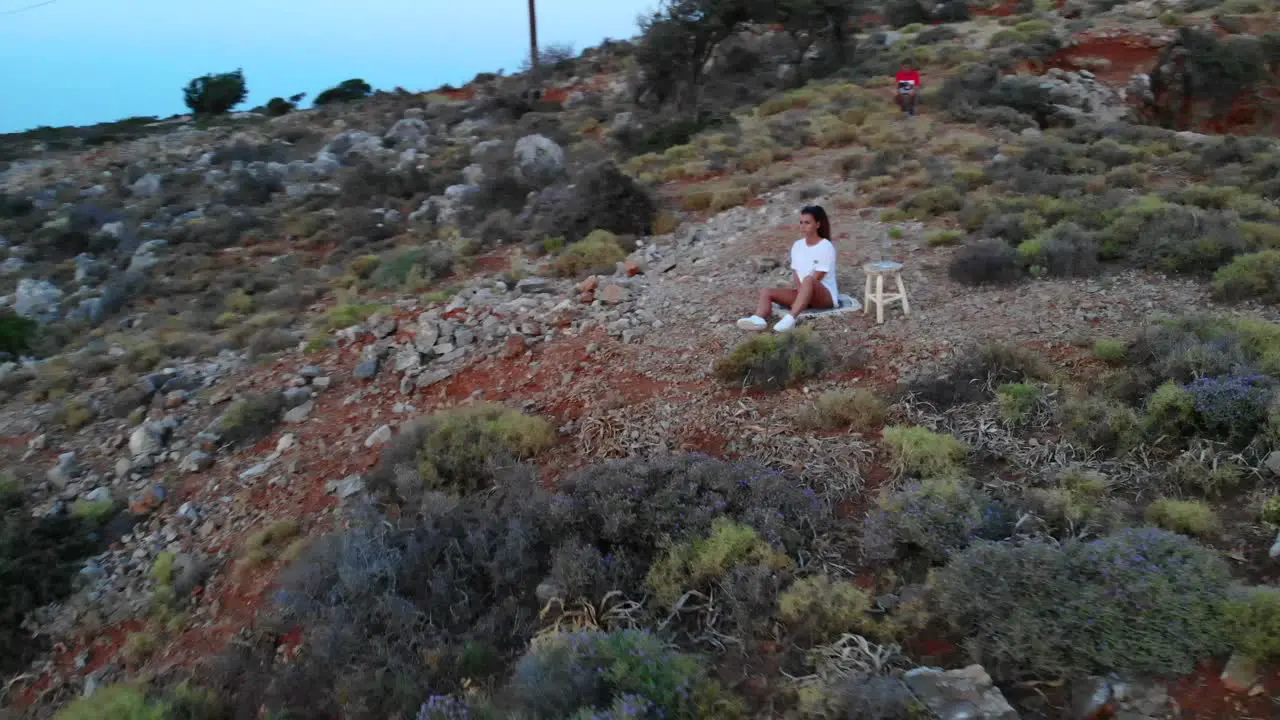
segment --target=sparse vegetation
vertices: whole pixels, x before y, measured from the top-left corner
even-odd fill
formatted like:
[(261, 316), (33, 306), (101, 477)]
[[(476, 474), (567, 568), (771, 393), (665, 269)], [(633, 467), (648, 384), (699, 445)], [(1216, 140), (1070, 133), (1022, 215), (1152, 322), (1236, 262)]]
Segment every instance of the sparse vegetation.
[(248, 92), (244, 75), (240, 69), (229, 73), (209, 74), (193, 79), (184, 89), (184, 102), (196, 115), (223, 115), (245, 100)]
[(531, 458), (551, 447), (555, 439), (554, 428), (544, 419), (494, 405), (481, 403), (431, 415), (402, 430), (385, 451), (379, 468), (371, 478), (371, 483), (404, 502), (414, 501), (431, 492), (465, 495), (486, 489), (500, 473), (519, 460)]
[(591, 274), (612, 274), (615, 265), (625, 259), (626, 255), (614, 234), (604, 230), (596, 230), (584, 238), (565, 247), (556, 258), (555, 267), (558, 274), (565, 277), (579, 277)]
[(791, 387), (822, 373), (827, 364), (826, 351), (807, 327), (781, 334), (759, 334), (739, 344), (729, 355), (718, 360), (715, 366), (715, 374), (724, 381), (739, 383), (744, 386), (775, 390)]
[[(778, 4), (664, 0), (642, 21), (643, 36), (584, 50), (547, 46), (527, 74), (482, 73), (464, 87), (380, 91), (356, 78), (322, 92), (306, 112), (299, 93), (229, 117), (247, 95), (241, 72), (196, 78), (185, 93), (195, 118), (129, 118), (88, 128), (41, 128), (0, 138), (0, 295), (0, 389), (11, 410), (0, 489), (0, 656), (9, 698), (35, 698), (39, 717), (83, 683), (129, 681), (68, 705), (58, 717), (556, 718), (924, 717), (928, 712), (899, 676), (910, 665), (979, 662), (1025, 716), (1072, 705), (1084, 676), (1170, 679), (1235, 652), (1264, 664), (1280, 657), (1266, 551), (1280, 522), (1273, 472), (1280, 443), (1280, 327), (1267, 321), (1280, 299), (1280, 147), (1273, 137), (1279, 42), (1270, 5), (1252, 0), (1195, 0), (1158, 17), (1177, 37), (1162, 48), (1141, 42), (1154, 13), (1110, 0), (1023, 3), (808, 0)], [(846, 292), (857, 292), (863, 258), (902, 258), (922, 300), (906, 327), (819, 315), (797, 332), (740, 337), (723, 326), (726, 309), (788, 270), (756, 259), (775, 250), (779, 207), (816, 202), (833, 214)], [(922, 115), (906, 120), (893, 105), (893, 74), (906, 59), (923, 70)], [(190, 655), (238, 621), (252, 597), (254, 620), (209, 663)], [(1208, 291), (1231, 315), (1143, 316), (1150, 311), (1187, 313)], [(1219, 683), (1169, 683), (1171, 702), (1218, 692)], [(1266, 716), (1268, 697), (1239, 693), (1229, 703), (1249, 716)], [(1124, 92), (1129, 72), (1148, 75), (1151, 93)], [(171, 685), (188, 674), (214, 691)], [(76, 653), (50, 663), (53, 642)], [(216, 634), (186, 632), (213, 617)]]
[(826, 392), (819, 397), (812, 407), (807, 409), (803, 416), (804, 424), (810, 427), (824, 429), (848, 428), (856, 432), (866, 432), (882, 424), (886, 416), (885, 401), (871, 391), (863, 389), (840, 389)]
[(884, 428), (883, 441), (890, 454), (889, 462), (895, 473), (901, 475), (908, 474), (926, 479), (950, 477), (962, 472), (968, 449), (963, 442), (950, 435), (936, 433), (922, 427), (912, 426), (893, 426)]

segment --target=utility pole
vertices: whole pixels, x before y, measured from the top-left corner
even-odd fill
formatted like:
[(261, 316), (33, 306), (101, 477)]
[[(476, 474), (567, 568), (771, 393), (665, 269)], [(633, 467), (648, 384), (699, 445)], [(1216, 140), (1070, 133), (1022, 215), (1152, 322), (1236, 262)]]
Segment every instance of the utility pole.
[(539, 55), (537, 37), (536, 7), (536, 0), (528, 0), (529, 16), (529, 23), (531, 54), (531, 66), (535, 75), (537, 74), (539, 67)]

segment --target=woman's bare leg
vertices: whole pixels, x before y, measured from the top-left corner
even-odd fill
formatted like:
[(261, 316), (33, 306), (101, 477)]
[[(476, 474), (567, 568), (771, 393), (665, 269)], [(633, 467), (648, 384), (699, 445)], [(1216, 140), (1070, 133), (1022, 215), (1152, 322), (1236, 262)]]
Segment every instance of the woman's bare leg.
[(767, 320), (772, 314), (772, 306), (775, 301), (785, 307), (793, 305), (799, 292), (795, 289), (789, 288), (767, 288), (761, 290), (758, 303), (756, 315)]
[(802, 312), (811, 307), (818, 309), (831, 309), (834, 305), (830, 293), (825, 286), (816, 280), (813, 276), (809, 276), (803, 281), (799, 290), (790, 306), (790, 313), (794, 319)]

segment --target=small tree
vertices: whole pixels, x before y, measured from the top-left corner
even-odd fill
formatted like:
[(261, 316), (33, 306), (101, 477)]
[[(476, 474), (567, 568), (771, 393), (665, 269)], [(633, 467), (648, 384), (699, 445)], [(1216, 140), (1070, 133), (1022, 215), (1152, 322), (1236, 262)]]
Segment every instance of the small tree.
[(644, 39), (637, 53), (637, 61), (644, 71), (647, 83), (660, 103), (680, 92), (678, 96), (686, 108), (696, 108), (699, 89), (706, 63), (719, 44), (733, 35), (741, 25), (752, 19), (749, 0), (663, 0), (658, 10), (639, 20)]
[(366, 98), (373, 93), (372, 87), (365, 81), (359, 78), (346, 80), (334, 87), (321, 92), (314, 100), (314, 106), (321, 106), (338, 102), (347, 102)]
[(238, 69), (232, 73), (209, 74), (193, 79), (184, 90), (184, 102), (196, 115), (223, 115), (247, 98), (247, 87), (242, 70)]

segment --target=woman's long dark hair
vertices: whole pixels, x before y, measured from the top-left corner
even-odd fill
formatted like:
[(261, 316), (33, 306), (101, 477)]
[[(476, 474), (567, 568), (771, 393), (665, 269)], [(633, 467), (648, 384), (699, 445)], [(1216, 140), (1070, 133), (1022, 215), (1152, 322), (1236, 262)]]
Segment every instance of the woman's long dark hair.
[(831, 240), (831, 227), (829, 219), (825, 211), (821, 206), (815, 205), (803, 207), (800, 214), (811, 216), (818, 224), (818, 235), (823, 239)]

